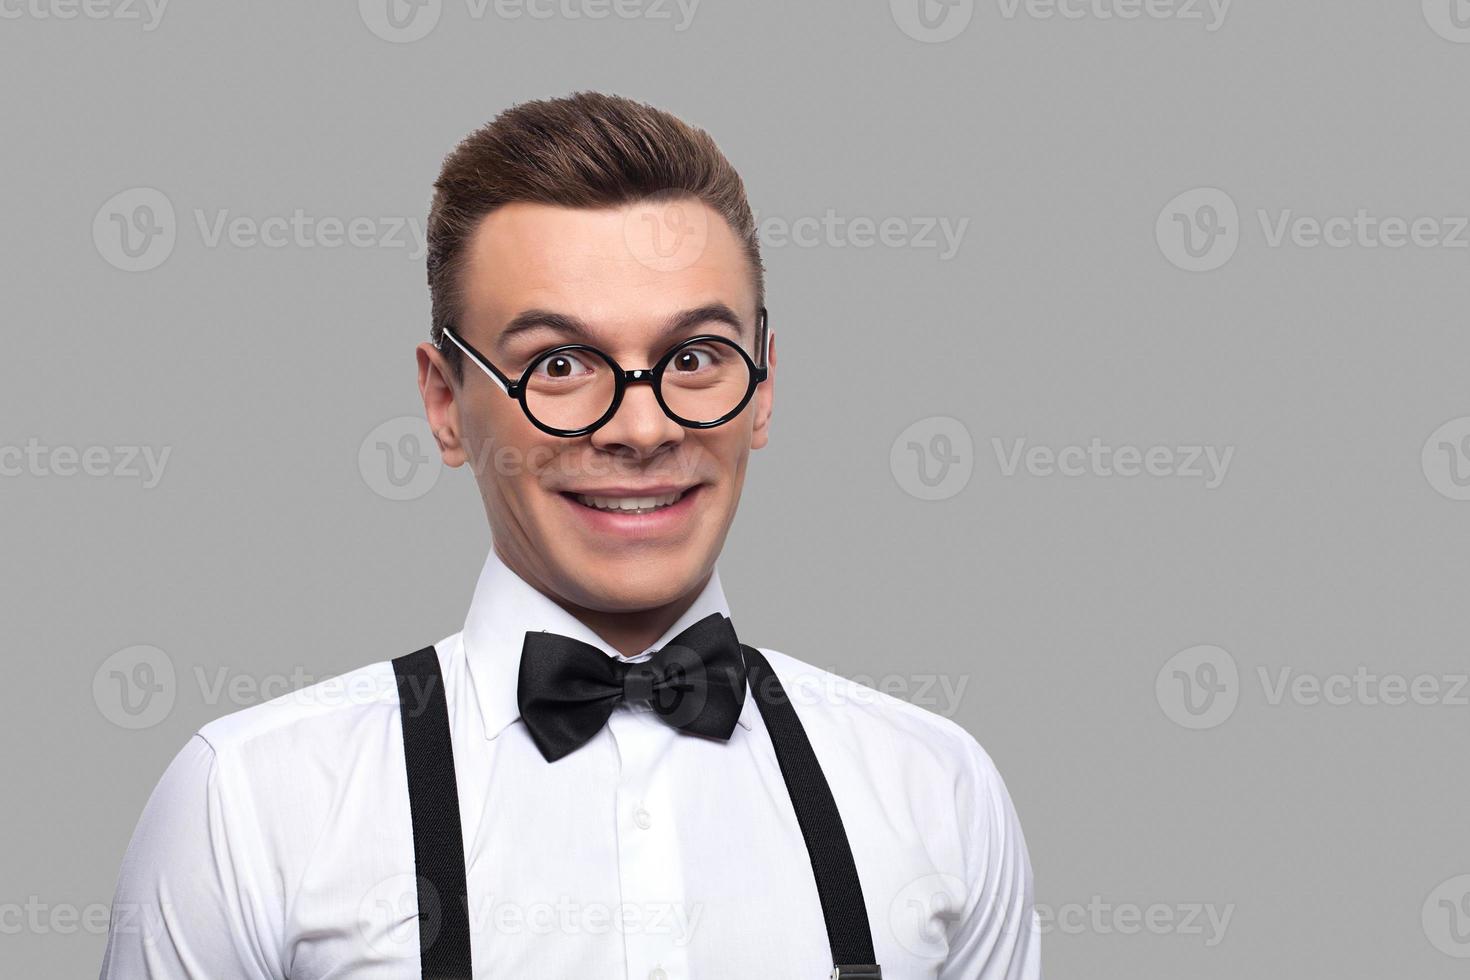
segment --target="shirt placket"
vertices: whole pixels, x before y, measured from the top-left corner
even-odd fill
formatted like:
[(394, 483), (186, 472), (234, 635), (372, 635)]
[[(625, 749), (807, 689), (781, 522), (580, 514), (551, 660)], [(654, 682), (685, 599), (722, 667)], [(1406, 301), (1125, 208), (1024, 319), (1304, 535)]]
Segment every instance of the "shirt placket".
[(615, 809), (616, 814), (621, 908), (612, 910), (613, 927), (623, 932), (627, 980), (689, 980), (687, 948), (675, 941), (681, 936), (675, 925), (692, 917), (686, 908), (675, 812), (676, 800), (671, 778), (671, 753), (679, 733), (657, 718), (646, 706), (622, 705), (614, 711), (608, 723), (620, 756), (620, 772)]

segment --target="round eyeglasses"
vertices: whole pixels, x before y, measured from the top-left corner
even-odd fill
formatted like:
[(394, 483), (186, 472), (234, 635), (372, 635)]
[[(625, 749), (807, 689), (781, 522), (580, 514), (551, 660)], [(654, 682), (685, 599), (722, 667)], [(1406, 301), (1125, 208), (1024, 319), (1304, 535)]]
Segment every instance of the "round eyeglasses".
[(539, 430), (561, 437), (577, 437), (593, 432), (613, 418), (630, 384), (649, 383), (663, 412), (687, 428), (706, 429), (721, 425), (741, 413), (759, 384), (767, 380), (767, 315), (764, 307), (758, 309), (756, 334), (759, 365), (731, 338), (708, 334), (688, 338), (667, 350), (650, 369), (625, 370), (607, 353), (587, 344), (564, 344), (539, 353), (515, 382), (447, 325), (440, 334), (454, 343), (511, 397), (519, 401), (525, 415)]

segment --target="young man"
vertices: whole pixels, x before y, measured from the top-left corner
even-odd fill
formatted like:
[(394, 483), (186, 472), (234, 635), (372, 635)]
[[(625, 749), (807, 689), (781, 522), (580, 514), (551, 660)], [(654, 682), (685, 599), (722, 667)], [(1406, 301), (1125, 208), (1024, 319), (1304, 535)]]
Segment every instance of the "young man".
[(1038, 978), (1038, 929), (1024, 837), (1001, 777), (976, 741), (953, 722), (738, 637), (715, 565), (740, 500), (749, 453), (769, 440), (777, 357), (766, 317), (757, 236), (741, 180), (708, 135), (661, 111), (623, 99), (587, 93), (514, 107), (464, 141), (444, 162), (429, 218), (432, 339), (417, 351), (420, 392), (445, 463), (469, 466), (480, 487), (494, 541), (461, 631), (432, 646), (207, 723), (174, 759), (148, 803), (123, 864), (102, 977), (206, 980), (466, 978), (774, 978)]

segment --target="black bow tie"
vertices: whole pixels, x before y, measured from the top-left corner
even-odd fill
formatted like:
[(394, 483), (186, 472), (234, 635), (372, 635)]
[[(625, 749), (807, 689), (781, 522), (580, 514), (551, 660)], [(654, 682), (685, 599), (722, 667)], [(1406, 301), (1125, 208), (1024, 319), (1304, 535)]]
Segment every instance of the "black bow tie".
[(619, 701), (647, 702), (663, 721), (682, 731), (727, 741), (734, 730), (745, 698), (746, 674), (740, 645), (729, 618), (715, 612), (683, 630), (644, 663), (624, 662), (581, 640), (550, 632), (527, 632), (524, 641), (518, 681), (518, 701), (522, 717), (536, 746), (550, 763), (582, 746), (604, 726)]

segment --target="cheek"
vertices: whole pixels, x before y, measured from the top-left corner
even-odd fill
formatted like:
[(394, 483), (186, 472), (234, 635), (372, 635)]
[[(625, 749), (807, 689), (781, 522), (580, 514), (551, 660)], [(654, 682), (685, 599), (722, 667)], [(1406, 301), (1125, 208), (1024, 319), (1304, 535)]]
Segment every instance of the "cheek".
[(751, 427), (746, 420), (744, 415), (708, 433), (703, 448), (716, 462), (719, 469), (726, 474), (741, 472), (750, 450), (752, 434)]
[(486, 491), (508, 498), (510, 502), (532, 498), (540, 486), (552, 484), (562, 448), (528, 422), (515, 402), (503, 398), (504, 404), (495, 403), (489, 407), (482, 406), (467, 420), (464, 428), (466, 447), (479, 484)]

